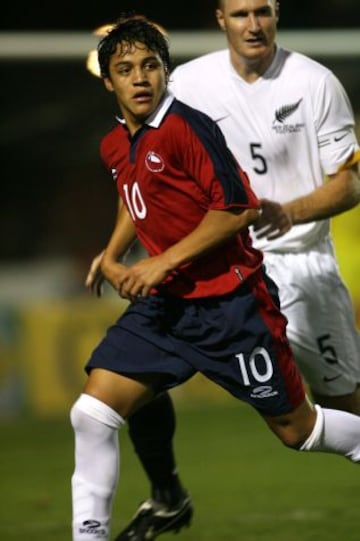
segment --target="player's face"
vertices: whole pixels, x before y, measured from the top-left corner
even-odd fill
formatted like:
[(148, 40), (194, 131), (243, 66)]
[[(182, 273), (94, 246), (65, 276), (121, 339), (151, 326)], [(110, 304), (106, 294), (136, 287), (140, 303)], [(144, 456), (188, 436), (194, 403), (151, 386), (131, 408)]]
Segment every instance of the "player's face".
[(225, 31), (231, 55), (233, 59), (245, 63), (258, 63), (262, 64), (272, 57), (275, 49), (275, 40), (278, 17), (278, 5), (276, 0), (223, 0), (220, 4), (221, 8), (217, 9), (216, 16), (220, 27)]
[(110, 77), (103, 80), (107, 89), (115, 93), (122, 114), (131, 133), (135, 132), (143, 123), (146, 118), (156, 109), (164, 93), (167, 84), (165, 71), (163, 63), (159, 55), (153, 51), (148, 50), (142, 43), (137, 43), (132, 47), (122, 47), (119, 43), (117, 50), (112, 56), (110, 60), (109, 69)]

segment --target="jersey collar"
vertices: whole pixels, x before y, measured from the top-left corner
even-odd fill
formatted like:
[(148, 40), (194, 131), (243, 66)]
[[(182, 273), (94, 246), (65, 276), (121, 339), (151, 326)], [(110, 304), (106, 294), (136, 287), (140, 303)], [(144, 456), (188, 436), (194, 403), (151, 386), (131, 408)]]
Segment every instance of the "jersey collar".
[(158, 106), (152, 114), (147, 118), (145, 123), (149, 126), (154, 128), (158, 128), (171, 105), (174, 100), (174, 96), (167, 89), (164, 95)]
[[(150, 127), (157, 128), (159, 127), (163, 119), (175, 98), (173, 94), (168, 90), (166, 90), (163, 97), (160, 102), (158, 106), (148, 118), (146, 119), (145, 124)], [(116, 120), (120, 123), (125, 126), (125, 121), (121, 116), (116, 116)]]

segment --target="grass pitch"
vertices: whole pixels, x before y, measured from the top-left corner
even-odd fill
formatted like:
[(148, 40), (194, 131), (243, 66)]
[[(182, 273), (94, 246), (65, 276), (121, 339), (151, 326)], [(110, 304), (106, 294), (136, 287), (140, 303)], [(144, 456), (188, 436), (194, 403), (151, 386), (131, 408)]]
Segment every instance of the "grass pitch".
[[(359, 502), (360, 470), (340, 456), (298, 453), (284, 448), (270, 432), (257, 414), (244, 405), (234, 400), (221, 404), (202, 400), (197, 403), (178, 406), (178, 425), (176, 440), (178, 464), (182, 479), (192, 496), (196, 508), (191, 528), (182, 530), (176, 538), (172, 533), (161, 535), (161, 541), (265, 541), (358, 541), (360, 537), (359, 528)], [(1, 421), (0, 472), (2, 494), (0, 508), (1, 539), (5, 541), (71, 541), (71, 522), (70, 479), (73, 467), (73, 435), (67, 418), (52, 420), (25, 418), (21, 420)], [(113, 535), (125, 526), (140, 501), (148, 496), (149, 487), (129, 441), (126, 428), (120, 434), (122, 452), (121, 459), (121, 479), (114, 504)]]

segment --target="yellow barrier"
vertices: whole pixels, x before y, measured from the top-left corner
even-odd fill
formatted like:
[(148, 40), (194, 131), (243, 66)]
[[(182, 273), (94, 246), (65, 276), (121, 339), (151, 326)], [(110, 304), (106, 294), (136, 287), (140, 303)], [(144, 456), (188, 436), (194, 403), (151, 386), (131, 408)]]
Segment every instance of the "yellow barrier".
[(104, 300), (89, 300), (38, 304), (22, 312), (22, 335), (20, 355), (22, 368), (25, 375), (27, 400), (33, 412), (43, 415), (62, 413), (68, 408), (81, 390), (85, 378), (84, 365), (91, 352), (103, 335), (107, 327), (117, 319), (125, 307), (126, 303), (119, 301), (110, 303)]
[(332, 232), (341, 273), (344, 280), (350, 291), (356, 314), (358, 325), (360, 326), (360, 232), (360, 205), (350, 211), (336, 217), (332, 221)]

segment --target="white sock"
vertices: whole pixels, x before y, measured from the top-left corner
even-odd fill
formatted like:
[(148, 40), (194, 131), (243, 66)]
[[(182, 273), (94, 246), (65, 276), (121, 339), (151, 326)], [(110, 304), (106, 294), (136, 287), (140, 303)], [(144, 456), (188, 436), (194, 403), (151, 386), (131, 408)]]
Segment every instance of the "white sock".
[(89, 395), (82, 394), (72, 407), (70, 416), (75, 435), (75, 468), (72, 478), (73, 526), (73, 541), (90, 541), (99, 540), (108, 541), (110, 529), (110, 519), (112, 503), (119, 476), (119, 454), (118, 429), (125, 423), (120, 415), (101, 401)]
[(318, 451), (339, 454), (354, 462), (360, 462), (360, 417), (356, 415), (343, 411), (331, 409), (325, 409), (316, 404), (317, 418), (312, 432), (300, 449), (303, 451)]

